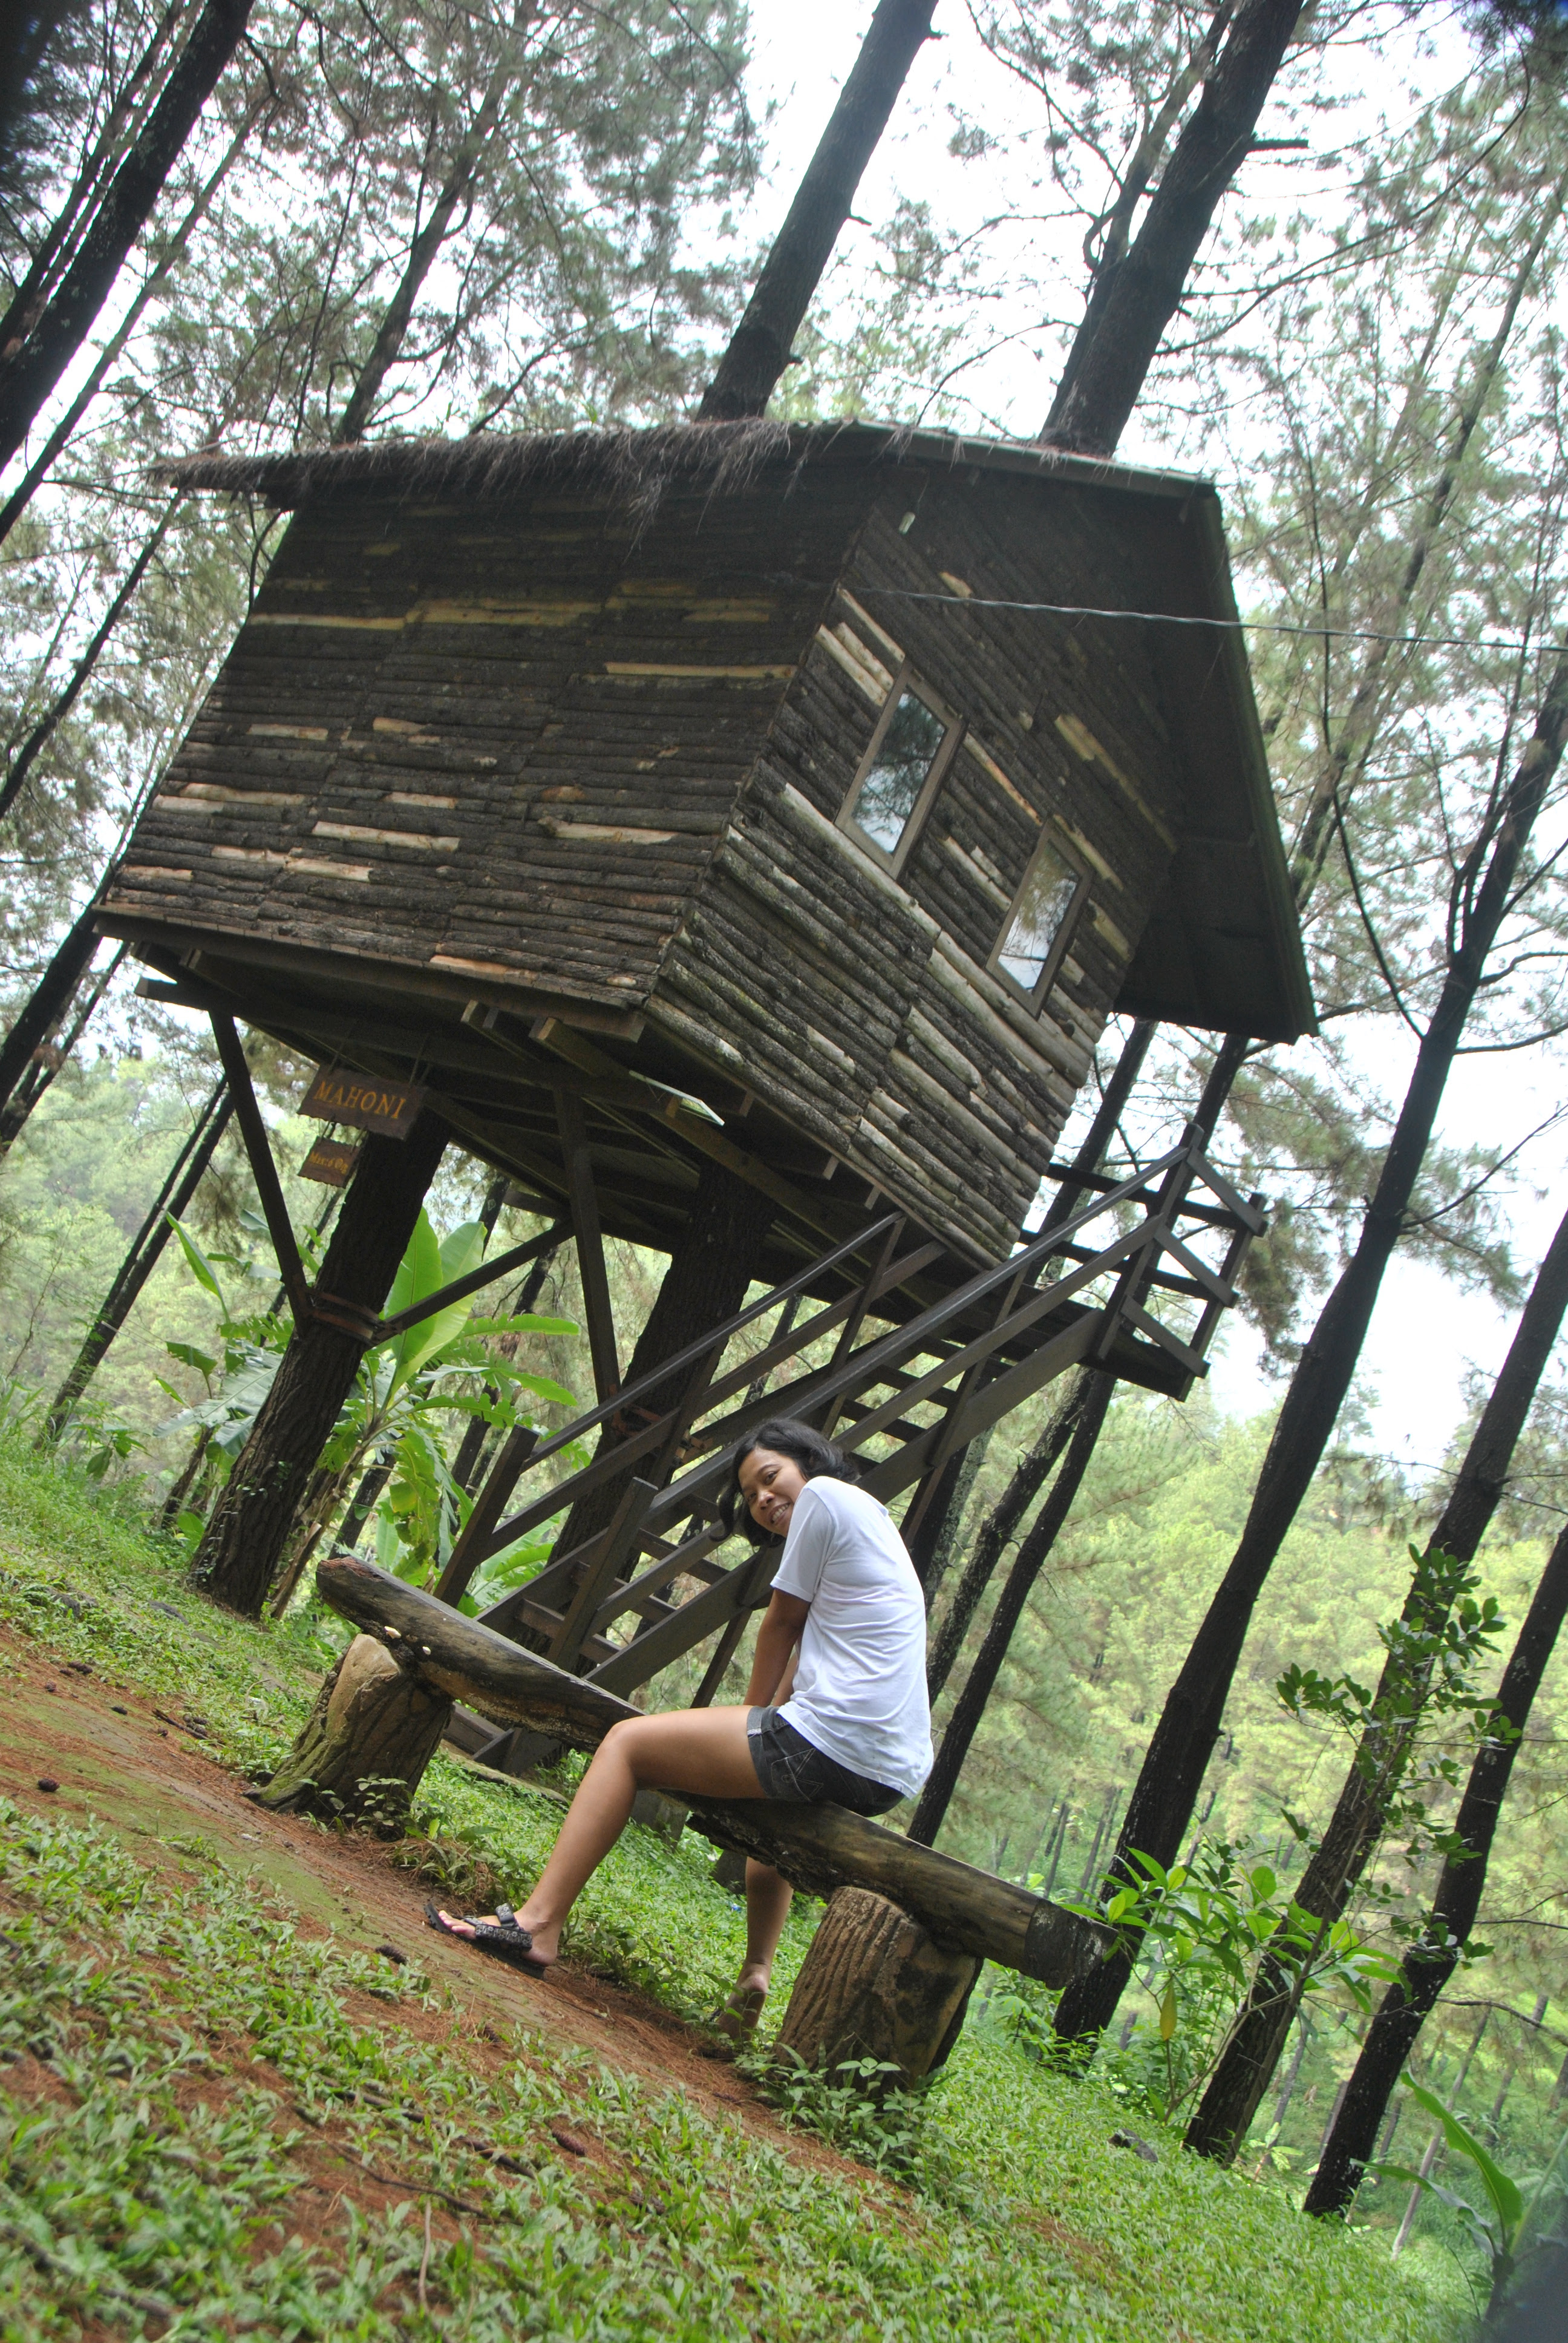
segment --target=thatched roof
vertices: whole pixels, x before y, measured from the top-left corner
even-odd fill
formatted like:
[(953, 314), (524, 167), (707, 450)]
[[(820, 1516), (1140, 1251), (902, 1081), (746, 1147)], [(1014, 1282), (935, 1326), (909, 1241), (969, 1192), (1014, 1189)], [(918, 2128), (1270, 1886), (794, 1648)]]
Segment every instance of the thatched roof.
[(256, 495), (277, 508), (293, 508), (322, 490), (361, 487), (415, 497), (444, 493), (487, 499), (545, 483), (600, 488), (617, 501), (649, 513), (671, 485), (701, 486), (712, 496), (741, 490), (763, 469), (835, 460), (857, 467), (881, 462), (1002, 469), (1181, 497), (1210, 484), (1179, 473), (1141, 470), (1035, 446), (849, 422), (801, 426), (764, 419), (516, 435), (477, 434), (462, 438), (390, 439), (307, 453), (249, 456), (204, 452), (159, 465), (156, 475), (167, 484), (190, 489)]

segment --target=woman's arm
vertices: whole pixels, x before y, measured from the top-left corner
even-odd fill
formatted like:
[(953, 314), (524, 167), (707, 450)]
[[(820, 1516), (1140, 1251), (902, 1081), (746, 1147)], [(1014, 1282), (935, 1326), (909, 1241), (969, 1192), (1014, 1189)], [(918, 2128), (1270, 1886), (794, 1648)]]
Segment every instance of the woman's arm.
[(774, 1705), (788, 1674), (792, 1681), (794, 1651), (809, 1610), (809, 1604), (795, 1596), (775, 1590), (759, 1631), (747, 1696), (748, 1706)]

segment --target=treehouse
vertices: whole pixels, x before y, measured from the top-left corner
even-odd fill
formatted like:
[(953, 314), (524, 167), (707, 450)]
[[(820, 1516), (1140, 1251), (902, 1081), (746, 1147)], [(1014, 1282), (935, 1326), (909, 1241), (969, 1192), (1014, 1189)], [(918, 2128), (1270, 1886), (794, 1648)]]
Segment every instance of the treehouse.
[(708, 1160), (717, 1157), (779, 1202), (764, 1268), (779, 1279), (897, 1208), (947, 1252), (949, 1278), (1006, 1261), (1112, 1010), (1282, 1041), (1313, 1020), (1243, 647), (1233, 629), (1159, 622), (1235, 618), (1217, 496), (1206, 482), (1012, 447), (873, 427), (743, 424), (363, 447), (300, 458), (194, 458), (172, 468), (181, 486), (257, 496), (293, 516), (247, 620), (107, 890), (101, 919), (187, 1000), (225, 1006), (330, 1068), (422, 1085), (466, 1145), (548, 1208), (568, 1211), (586, 1172), (604, 1230), (668, 1251)]
[[(116, 870), (101, 919), (159, 972), (143, 990), (209, 1011), (297, 1313), (367, 1342), (386, 1336), (379, 1295), (307, 1291), (232, 1021), (237, 1015), (319, 1061), (313, 1111), (403, 1138), (424, 1100), (551, 1225), (451, 1291), (455, 1295), (571, 1235), (581, 1269), (598, 1404), (548, 1437), (519, 1426), (496, 1446), (437, 1592), (455, 1603), (485, 1559), (554, 1519), (566, 1522), (548, 1566), (484, 1612), (487, 1626), (624, 1696), (709, 1639), (709, 1699), (772, 1571), (767, 1553), (725, 1565), (717, 1505), (735, 1436), (772, 1412), (802, 1414), (858, 1452), (924, 1568), (969, 1442), (1070, 1366), (1086, 1363), (1179, 1397), (1191, 1385), (1262, 1215), (1206, 1161), (1198, 1131), (1121, 1182), (1081, 1166), (1042, 1233), (1013, 1250), (1111, 1011), (1281, 1041), (1309, 1029), (1312, 1014), (1243, 649), (1234, 621), (1217, 497), (1207, 483), (1013, 447), (879, 429), (743, 424), (357, 448), (302, 458), (191, 458), (172, 470), (184, 487), (257, 495), (294, 516), (236, 645)], [(672, 1254), (656, 1356), (622, 1379), (602, 1252), (604, 1231)], [(498, 1764), (524, 1762), (514, 1719), (464, 1727)], [(746, 1199), (745, 1244), (713, 1241), (714, 1196)]]

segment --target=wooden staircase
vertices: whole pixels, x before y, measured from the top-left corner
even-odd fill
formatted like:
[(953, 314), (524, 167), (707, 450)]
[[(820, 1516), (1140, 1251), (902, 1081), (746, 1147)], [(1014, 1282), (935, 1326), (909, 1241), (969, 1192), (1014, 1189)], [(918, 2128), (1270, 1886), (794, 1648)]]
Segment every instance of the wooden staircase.
[[(1260, 1197), (1243, 1198), (1207, 1161), (1193, 1126), (1174, 1149), (1120, 1182), (1061, 1165), (1059, 1176), (1092, 1198), (998, 1266), (977, 1272), (890, 1212), (641, 1379), (548, 1437), (520, 1429), (503, 1440), (435, 1592), (455, 1604), (485, 1560), (608, 1487), (619, 1493), (608, 1523), (480, 1614), (484, 1624), (623, 1697), (710, 1639), (717, 1639), (696, 1703), (713, 1697), (751, 1611), (766, 1601), (778, 1552), (733, 1541), (729, 1559), (719, 1509), (737, 1439), (770, 1415), (801, 1416), (859, 1458), (863, 1485), (885, 1503), (912, 1490), (901, 1518), (905, 1537), (913, 1537), (955, 1453), (1069, 1368), (1087, 1363), (1180, 1399), (1206, 1370), (1206, 1354), (1251, 1243), (1265, 1224)], [(491, 1763), (519, 1763), (519, 1738), (471, 1719), (465, 1737)], [(625, 1434), (558, 1480), (546, 1468), (608, 1423)], [(643, 1405), (683, 1375), (679, 1399), (656, 1412)], [(797, 1316), (801, 1302), (837, 1288), (836, 1297)]]

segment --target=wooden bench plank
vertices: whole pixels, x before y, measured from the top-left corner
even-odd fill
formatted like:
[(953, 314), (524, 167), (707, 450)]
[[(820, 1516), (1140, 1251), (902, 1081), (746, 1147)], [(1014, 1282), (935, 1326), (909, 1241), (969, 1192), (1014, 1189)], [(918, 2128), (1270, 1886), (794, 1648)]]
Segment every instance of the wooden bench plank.
[[(839, 1807), (787, 1805), (766, 1800), (729, 1802), (692, 1799), (692, 1825), (708, 1836), (773, 1864), (799, 1888), (823, 1896), (843, 1884), (867, 1887), (898, 1904), (940, 1943), (1060, 1986), (1091, 1969), (1113, 1948), (1112, 1932), (1028, 1892)], [(603, 1687), (559, 1670), (357, 1555), (341, 1553), (318, 1565), (317, 1590), (350, 1623), (410, 1654), (423, 1680), (498, 1723), (538, 1729), (578, 1748), (594, 1748), (615, 1723), (641, 1714)]]

